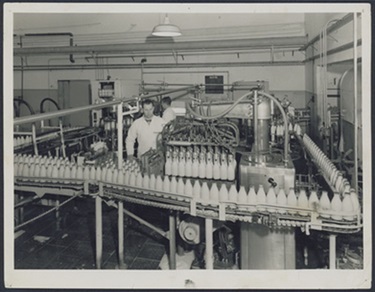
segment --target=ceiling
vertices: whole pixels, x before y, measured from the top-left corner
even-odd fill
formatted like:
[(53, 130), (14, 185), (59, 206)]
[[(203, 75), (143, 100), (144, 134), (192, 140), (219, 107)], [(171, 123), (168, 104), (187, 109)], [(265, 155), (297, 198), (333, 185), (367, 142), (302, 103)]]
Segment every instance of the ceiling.
[[(74, 34), (74, 44), (78, 46), (86, 45), (136, 43), (145, 43), (150, 36), (154, 26), (164, 21), (165, 13), (15, 13), (14, 18), (14, 35), (23, 36), (30, 33), (45, 34), (68, 32)], [(290, 14), (272, 13), (274, 14), (234, 13), (168, 13), (170, 22), (180, 27), (183, 35), (173, 40), (173, 42), (236, 39), (243, 39), (273, 37), (282, 37), (305, 36), (304, 17), (302, 13)], [(56, 37), (44, 38), (28, 37), (23, 39), (23, 47), (37, 47), (66, 45), (66, 37)], [(18, 42), (14, 42), (16, 48)]]
[[(24, 55), (26, 56), (52, 54), (83, 54), (89, 56), (93, 54), (125, 54), (165, 52), (174, 54), (185, 52), (215, 50), (220, 51), (252, 49), (290, 48), (297, 49), (305, 43), (305, 13), (230, 13), (226, 12), (218, 13), (200, 12), (194, 13), (175, 13), (167, 12), (170, 22), (180, 27), (183, 35), (172, 39), (150, 36), (153, 27), (164, 21), (165, 13), (145, 12), (94, 13), (90, 12), (82, 13), (14, 13), (14, 52), (16, 56)], [(74, 36), (64, 35), (54, 36), (53, 33), (69, 33)], [(28, 34), (42, 34), (39, 36), (28, 36)], [(54, 46), (58, 50), (53, 50)]]
[[(35, 32), (47, 32), (68, 31), (77, 34), (110, 33), (120, 33), (151, 32), (152, 28), (164, 20), (165, 13), (16, 13), (14, 16), (14, 34), (21, 34)], [(304, 13), (298, 13), (289, 14), (281, 13), (221, 13), (168, 13), (170, 22), (180, 27), (182, 31), (195, 30), (205, 28), (223, 28), (230, 27), (283, 25), (287, 24), (304, 23)]]

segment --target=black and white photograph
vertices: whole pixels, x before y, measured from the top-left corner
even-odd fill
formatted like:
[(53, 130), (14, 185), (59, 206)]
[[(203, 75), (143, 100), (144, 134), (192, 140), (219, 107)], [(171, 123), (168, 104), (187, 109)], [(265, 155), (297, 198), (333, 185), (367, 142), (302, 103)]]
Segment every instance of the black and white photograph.
[(371, 12), (369, 4), (275, 3), (200, 3), (5, 3), (4, 8), (4, 140), (4, 279), (6, 288), (42, 288), (225, 289), (365, 289), (371, 287), (372, 252), (371, 225)]

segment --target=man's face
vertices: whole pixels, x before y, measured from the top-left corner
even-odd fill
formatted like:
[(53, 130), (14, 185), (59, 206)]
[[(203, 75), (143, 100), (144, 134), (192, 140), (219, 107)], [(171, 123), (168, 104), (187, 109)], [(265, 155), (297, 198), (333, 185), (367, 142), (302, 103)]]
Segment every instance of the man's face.
[(163, 110), (167, 109), (168, 105), (166, 103), (162, 102), (162, 106)]
[(147, 119), (149, 119), (153, 117), (154, 106), (151, 104), (145, 104), (143, 107), (144, 117)]

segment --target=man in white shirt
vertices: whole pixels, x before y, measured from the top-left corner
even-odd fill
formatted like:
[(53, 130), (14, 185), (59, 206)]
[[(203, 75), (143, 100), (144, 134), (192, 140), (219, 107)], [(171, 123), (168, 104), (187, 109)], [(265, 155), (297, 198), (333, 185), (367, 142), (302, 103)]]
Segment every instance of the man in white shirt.
[(169, 96), (165, 96), (162, 100), (162, 107), (164, 111), (162, 117), (166, 123), (170, 122), (170, 121), (175, 119), (176, 117), (176, 115), (174, 111), (171, 107), (171, 102), (172, 102), (170, 97)]
[(129, 130), (128, 135), (126, 139), (126, 145), (127, 155), (129, 160), (133, 159), (134, 155), (134, 145), (136, 138), (138, 142), (138, 158), (146, 152), (151, 149), (156, 149), (157, 136), (162, 130), (166, 122), (161, 118), (154, 115), (154, 104), (152, 100), (145, 100), (143, 103), (143, 116), (140, 118), (134, 121)]

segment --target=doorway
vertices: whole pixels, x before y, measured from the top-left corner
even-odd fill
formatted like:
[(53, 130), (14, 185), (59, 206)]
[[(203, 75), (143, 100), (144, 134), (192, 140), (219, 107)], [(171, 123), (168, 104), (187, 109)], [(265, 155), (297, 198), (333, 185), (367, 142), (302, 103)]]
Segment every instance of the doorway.
[[(91, 91), (90, 80), (58, 80), (58, 103), (62, 109), (71, 109), (84, 106), (87, 106), (91, 104)], [(84, 111), (78, 113), (63, 117), (63, 126), (91, 126), (90, 117), (90, 111)]]

